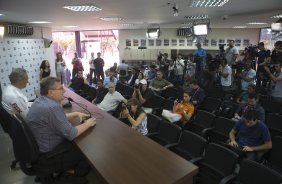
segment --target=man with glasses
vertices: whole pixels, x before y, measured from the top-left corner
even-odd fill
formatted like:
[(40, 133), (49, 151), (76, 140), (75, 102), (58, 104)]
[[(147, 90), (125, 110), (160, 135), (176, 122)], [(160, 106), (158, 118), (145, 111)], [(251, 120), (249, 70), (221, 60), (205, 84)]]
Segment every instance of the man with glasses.
[[(268, 129), (266, 125), (261, 121), (257, 119), (257, 113), (259, 113), (255, 110), (250, 110), (245, 113), (245, 114), (244, 118), (243, 118), (237, 122), (229, 134), (229, 136), (230, 140), (229, 145), (233, 147), (238, 148), (245, 153), (245, 154), (248, 159), (255, 160), (259, 159), (265, 152), (266, 151), (272, 148), (272, 144), (270, 134)], [(237, 139), (236, 137), (237, 134)]]
[(28, 75), (26, 70), (22, 68), (14, 68), (9, 76), (9, 77), (11, 84), (6, 87), (3, 91), (2, 100), (2, 104), (6, 111), (10, 113), (11, 114), (18, 114), (24, 118), (25, 118), (32, 103), (28, 101), (27, 97), (23, 94), (22, 89), (23, 89), (27, 86), (28, 82)]
[[(71, 141), (91, 127), (93, 127), (96, 123), (94, 118), (87, 119), (90, 115), (78, 112), (74, 112), (65, 114), (61, 106), (60, 102), (64, 99), (63, 95), (65, 91), (59, 79), (53, 77), (49, 77), (42, 80), (40, 84), (40, 92), (41, 96), (34, 101), (27, 115), (26, 120), (28, 125), (38, 144), (39, 150), (43, 157), (59, 150), (68, 150), (54, 158), (50, 159), (50, 164), (55, 162), (59, 168), (58, 170), (65, 170), (71, 183), (71, 179), (78, 180), (83, 180), (82, 176), (84, 176), (88, 173), (89, 169), (88, 165), (77, 148)], [(74, 126), (70, 121), (76, 118), (79, 118), (80, 122), (84, 121), (84, 123)]]

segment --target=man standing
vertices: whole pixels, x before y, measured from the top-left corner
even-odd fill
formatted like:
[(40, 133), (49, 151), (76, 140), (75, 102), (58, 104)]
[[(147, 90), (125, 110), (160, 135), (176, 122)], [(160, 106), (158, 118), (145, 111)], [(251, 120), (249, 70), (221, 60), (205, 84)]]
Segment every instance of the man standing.
[(184, 65), (184, 60), (182, 59), (182, 55), (180, 54), (178, 54), (178, 56), (175, 62), (175, 69), (174, 71), (175, 81), (179, 81), (178, 82), (183, 80), (184, 69), (185, 63)]
[(84, 71), (84, 69), (81, 61), (77, 54), (78, 53), (74, 53), (74, 58), (72, 60), (73, 69), (72, 72), (72, 77), (73, 79), (76, 75), (78, 71)]
[(282, 75), (281, 68), (282, 63), (276, 63), (275, 66), (275, 72), (273, 74), (271, 73), (269, 68), (265, 66), (264, 68), (266, 72), (269, 76), (272, 81), (271, 95), (276, 102), (280, 104), (282, 104)]
[(5, 109), (5, 110), (11, 114), (18, 114), (24, 118), (24, 120), (32, 103), (28, 101), (27, 97), (23, 94), (21, 90), (25, 88), (28, 82), (28, 77), (27, 72), (25, 69), (21, 68), (15, 68), (17, 69), (13, 69), (13, 70), (9, 76), (9, 77), (11, 84), (6, 87), (3, 91), (2, 98), (2, 104)]
[(221, 64), (222, 66), (222, 68), (220, 72), (221, 74), (221, 83), (223, 91), (226, 91), (224, 92), (231, 90), (231, 86), (232, 82), (231, 79), (232, 71), (231, 67), (227, 64), (227, 60), (225, 59), (223, 59)]
[(194, 55), (194, 60), (196, 64), (196, 74), (197, 76), (199, 75), (197, 74), (202, 72), (205, 65), (206, 51), (202, 48), (201, 47), (201, 43), (197, 43), (196, 46), (197, 46), (197, 50), (195, 50)]
[[(91, 52), (91, 58), (89, 62), (90, 66), (90, 74), (89, 78), (90, 76), (89, 83), (91, 86), (93, 82), (93, 77), (95, 82), (96, 80), (96, 75), (94, 61), (94, 52)], [(93, 76), (94, 73), (94, 78)]]
[(239, 53), (238, 49), (234, 46), (234, 40), (230, 40), (229, 42), (229, 46), (226, 50), (225, 53), (225, 57), (227, 60), (228, 65), (231, 67), (234, 63), (236, 60)]
[(242, 71), (243, 72), (237, 75), (241, 78), (241, 89), (242, 91), (246, 91), (248, 90), (248, 86), (252, 84), (255, 84), (255, 80), (256, 74), (255, 70), (251, 68), (251, 62), (249, 59), (245, 64), (245, 69)]
[[(50, 163), (54, 162), (58, 163), (59, 170), (69, 171), (75, 177), (81, 177), (86, 175), (90, 168), (78, 149), (71, 141), (91, 127), (93, 127), (96, 123), (94, 118), (86, 119), (90, 116), (79, 112), (73, 112), (66, 115), (61, 107), (60, 102), (64, 99), (63, 95), (65, 91), (59, 79), (53, 77), (49, 77), (42, 80), (40, 84), (40, 92), (41, 96), (34, 101), (27, 115), (26, 120), (29, 127), (37, 142), (42, 158), (46, 154), (51, 154), (61, 149), (66, 151), (53, 159), (49, 159)], [(79, 118), (81, 123), (85, 119), (85, 123), (75, 126), (72, 125), (69, 120), (76, 119), (74, 118)]]
[[(263, 154), (266, 151), (272, 148), (272, 143), (269, 131), (267, 127), (264, 123), (257, 119), (257, 112), (254, 110), (250, 110), (246, 112), (245, 117), (238, 121), (233, 128), (229, 134), (230, 141), (229, 145), (233, 146), (234, 147), (239, 147), (244, 152), (245, 152), (248, 159), (255, 160), (260, 159)], [(236, 141), (236, 135), (238, 135), (238, 139)]]
[(100, 76), (104, 81), (104, 71), (103, 69), (104, 65), (104, 61), (101, 57), (101, 53), (99, 52), (97, 53), (97, 57), (94, 61), (94, 65), (96, 70), (96, 79), (100, 79)]

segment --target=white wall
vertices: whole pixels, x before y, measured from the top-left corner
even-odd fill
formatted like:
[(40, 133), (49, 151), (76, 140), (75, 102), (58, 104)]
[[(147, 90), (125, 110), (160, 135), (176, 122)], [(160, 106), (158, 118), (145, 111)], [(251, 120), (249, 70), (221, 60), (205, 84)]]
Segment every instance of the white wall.
[(26, 69), (29, 73), (29, 83), (27, 87), (23, 91), (30, 100), (35, 98), (34, 90), (39, 88), (39, 76), (40, 70), (39, 68), (42, 61), (46, 59), (50, 61), (51, 66), (52, 76), (55, 76), (54, 59), (54, 55), (53, 48), (44, 48), (44, 40), (41, 38), (47, 38), (52, 39), (52, 34), (51, 29), (46, 28), (34, 27), (34, 35), (30, 36), (6, 36), (0, 40), (0, 76), (1, 84), (3, 88), (10, 83), (8, 76), (11, 72), (13, 68), (21, 67)]
[[(187, 46), (187, 40), (191, 40), (193, 38), (189, 38), (177, 36), (177, 29), (161, 29), (161, 34), (159, 39), (163, 40), (162, 41), (162, 46), (156, 46), (156, 42), (154, 47), (148, 46), (148, 40), (146, 37), (146, 29), (138, 30), (119, 30), (119, 45), (120, 59), (131, 60), (151, 60), (149, 59), (155, 60), (157, 55), (159, 51), (171, 53), (170, 52), (171, 49), (186, 50), (195, 50), (195, 43), (191, 46)], [(244, 39), (248, 39), (250, 42), (250, 44), (257, 44), (259, 40), (260, 29), (212, 29), (207, 38), (209, 41), (209, 46), (202, 46), (207, 50), (218, 50), (218, 46), (212, 47), (210, 42), (212, 38), (218, 41), (220, 39), (224, 39), (226, 44), (228, 39), (240, 39), (242, 43)], [(140, 39), (146, 39), (146, 44), (147, 49), (143, 50), (138, 49), (138, 46), (133, 46), (133, 39), (138, 39), (140, 47)], [(163, 46), (164, 39), (170, 39), (170, 46)], [(132, 46), (126, 48), (126, 39), (130, 39)], [(177, 42), (177, 46), (171, 46), (171, 40), (176, 38)], [(185, 40), (184, 46), (179, 46), (179, 40)], [(240, 50), (244, 49), (243, 44), (241, 44)]]

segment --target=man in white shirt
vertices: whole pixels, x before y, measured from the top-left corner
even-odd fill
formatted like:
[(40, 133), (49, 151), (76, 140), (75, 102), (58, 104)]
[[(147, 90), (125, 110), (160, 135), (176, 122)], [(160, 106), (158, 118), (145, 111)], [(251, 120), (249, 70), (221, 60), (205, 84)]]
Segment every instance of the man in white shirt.
[(223, 91), (227, 91), (230, 90), (232, 82), (231, 79), (232, 71), (231, 67), (227, 64), (227, 60), (225, 58), (222, 62), (221, 75), (221, 83)]
[(18, 114), (24, 118), (25, 118), (32, 103), (28, 101), (27, 97), (23, 94), (21, 90), (25, 88), (28, 82), (28, 77), (27, 72), (25, 69), (19, 68), (15, 68), (17, 69), (13, 69), (13, 70), (9, 76), (9, 77), (11, 84), (6, 87), (3, 91), (2, 98), (2, 104), (6, 111), (10, 113), (11, 114)]
[(109, 91), (106, 95), (101, 103), (97, 105), (99, 108), (108, 112), (110, 111), (114, 111), (118, 106), (120, 102), (128, 103), (127, 102), (127, 101), (119, 92), (115, 91), (115, 84), (111, 82), (110, 81), (108, 89)]
[(241, 89), (242, 91), (246, 91), (248, 90), (248, 86), (251, 84), (255, 84), (256, 72), (256, 71), (251, 68), (251, 61), (246, 61), (245, 68), (245, 70), (240, 74), (239, 75), (240, 79), (241, 77)]
[(175, 70), (174, 72), (175, 76), (175, 80), (178, 81), (182, 80), (183, 76), (184, 64), (184, 60), (182, 59), (182, 55), (180, 54), (178, 54), (178, 56), (175, 62)]
[(93, 73), (94, 75), (94, 81), (96, 81), (96, 75), (94, 61), (95, 57), (94, 59), (94, 52), (92, 52), (91, 55), (91, 59), (89, 60), (90, 68), (90, 78), (89, 85), (92, 85), (93, 81)]
[(225, 53), (225, 57), (227, 60), (227, 64), (230, 66), (232, 66), (236, 60), (239, 53), (238, 49), (234, 46), (234, 40), (230, 40), (229, 42), (229, 46), (226, 50)]

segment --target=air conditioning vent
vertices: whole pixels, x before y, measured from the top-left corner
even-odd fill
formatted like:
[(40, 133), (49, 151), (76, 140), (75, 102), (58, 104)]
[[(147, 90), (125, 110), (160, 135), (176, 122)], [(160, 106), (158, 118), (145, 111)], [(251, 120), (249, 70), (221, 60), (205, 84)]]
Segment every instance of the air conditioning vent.
[(33, 35), (33, 27), (29, 26), (17, 25), (7, 25), (6, 28), (6, 33), (9, 35)]

